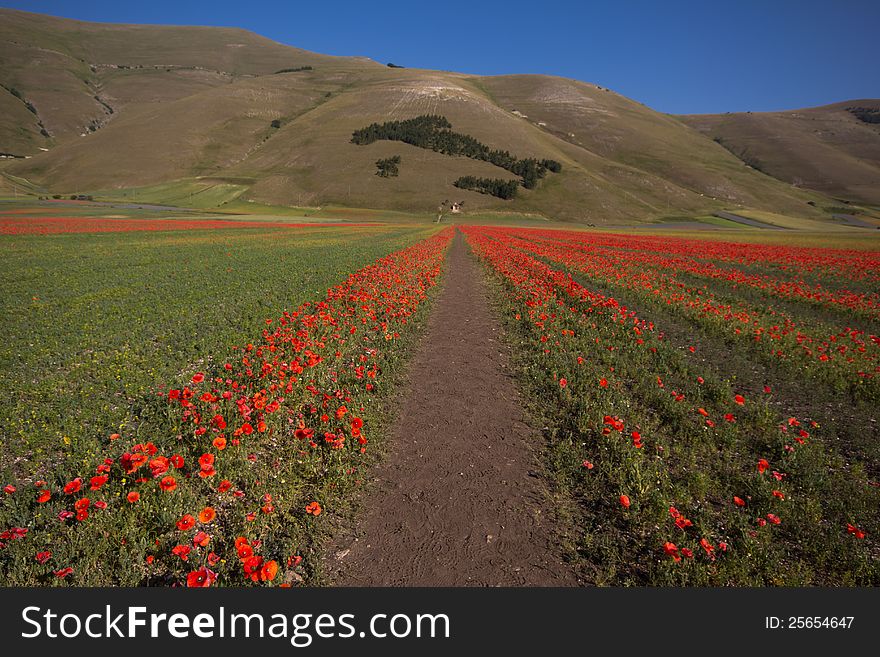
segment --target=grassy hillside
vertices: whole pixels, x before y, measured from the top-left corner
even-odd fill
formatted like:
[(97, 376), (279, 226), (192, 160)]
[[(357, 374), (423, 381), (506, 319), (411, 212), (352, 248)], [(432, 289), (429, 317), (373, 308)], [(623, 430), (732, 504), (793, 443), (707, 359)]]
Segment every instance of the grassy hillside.
[[(323, 56), (279, 44), (239, 29), (88, 24), (2, 9), (2, 84), (20, 92), (1, 101), (17, 109), (0, 120), (0, 152), (24, 152), (34, 157), (5, 163), (4, 169), (57, 193), (93, 193), (103, 198), (134, 199), (206, 207), (251, 203), (274, 206), (379, 208), (429, 215), (444, 200), (464, 201), (466, 211), (540, 216), (595, 225), (654, 221), (666, 216), (710, 214), (718, 210), (750, 208), (828, 222), (828, 199), (755, 170), (698, 130), (610, 91), (586, 83), (540, 75), (481, 77), (444, 72), (384, 67), (365, 59)], [(561, 173), (548, 174), (533, 191), (520, 188), (517, 199), (507, 201), (452, 186), (459, 176), (512, 179), (517, 176), (485, 161), (454, 157), (399, 142), (381, 141), (363, 147), (350, 142), (352, 132), (371, 123), (410, 118), (427, 113), (445, 115), (456, 131), (519, 157), (550, 158), (563, 164)], [(400, 176), (376, 177), (376, 159), (401, 155)], [(32, 74), (35, 58), (46, 63)], [(283, 68), (309, 69), (277, 74)]]
[[(95, 130), (127, 112), (182, 97), (246, 77), (273, 73), (284, 68), (333, 64), (343, 60), (350, 66), (379, 67), (368, 60), (332, 57), (282, 45), (245, 30), (233, 28), (124, 25), (90, 23), (0, 8), (0, 85), (0, 109), (8, 108), (7, 89), (16, 89), (37, 111), (29, 116), (10, 116), (7, 111), (0, 112), (0, 151), (22, 155), (35, 154), (39, 146), (48, 147), (71, 141)], [(39, 135), (38, 120), (51, 136), (23, 137), (21, 130)]]
[(863, 121), (847, 108), (865, 108), (880, 113), (880, 99), (861, 99), (821, 107), (783, 112), (755, 113), (735, 113), (719, 115), (693, 115), (680, 117), (682, 122), (719, 142), (745, 162), (779, 179), (839, 198), (880, 205), (880, 124)]

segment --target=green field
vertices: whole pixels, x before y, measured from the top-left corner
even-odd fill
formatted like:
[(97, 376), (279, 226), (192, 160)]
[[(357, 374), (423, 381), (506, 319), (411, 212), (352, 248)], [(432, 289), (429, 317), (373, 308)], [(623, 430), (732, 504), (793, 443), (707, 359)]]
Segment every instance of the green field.
[(44, 475), (62, 462), (79, 466), (110, 433), (133, 421), (133, 413), (154, 390), (182, 384), (192, 372), (228, 355), (230, 348), (257, 338), (265, 320), (306, 300), (321, 298), (329, 287), (345, 279), (349, 273), (392, 251), (408, 246), (432, 233), (435, 228), (272, 229), (120, 233), (0, 237), (4, 342), (0, 348), (0, 384), (7, 393), (0, 402), (0, 480)]

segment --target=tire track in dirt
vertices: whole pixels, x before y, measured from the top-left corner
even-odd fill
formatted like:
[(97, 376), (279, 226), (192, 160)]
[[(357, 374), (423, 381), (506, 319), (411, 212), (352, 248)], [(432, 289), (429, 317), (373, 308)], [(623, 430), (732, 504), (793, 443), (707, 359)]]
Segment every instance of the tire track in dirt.
[(512, 378), (506, 373), (508, 362), (501, 340), (501, 326), (490, 310), (484, 277), (461, 234), (457, 232), (448, 257), (444, 286), (429, 321), (428, 329), (410, 365), (408, 386), (404, 391), (393, 432), (390, 457), (375, 470), (376, 483), (367, 495), (357, 529), (337, 538), (326, 554), (325, 567), (335, 584), (350, 586), (559, 586), (579, 584), (571, 566), (564, 562), (556, 533), (558, 529), (546, 485), (537, 473), (543, 437), (524, 422), (522, 403)]

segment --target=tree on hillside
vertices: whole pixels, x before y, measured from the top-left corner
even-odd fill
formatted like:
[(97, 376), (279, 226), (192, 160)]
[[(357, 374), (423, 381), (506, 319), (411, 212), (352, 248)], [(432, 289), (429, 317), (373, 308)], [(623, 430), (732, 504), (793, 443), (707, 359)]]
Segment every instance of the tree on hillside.
[(401, 162), (401, 158), (398, 154), (390, 158), (381, 159), (376, 161), (377, 171), (378, 176), (387, 178), (390, 177), (397, 177), (399, 173), (398, 166)]

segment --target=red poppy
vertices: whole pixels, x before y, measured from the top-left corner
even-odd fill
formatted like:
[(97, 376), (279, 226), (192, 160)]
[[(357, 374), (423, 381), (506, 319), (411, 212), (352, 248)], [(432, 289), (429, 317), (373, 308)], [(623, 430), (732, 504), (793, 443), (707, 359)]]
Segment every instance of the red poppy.
[(73, 480), (67, 483), (64, 487), (64, 492), (69, 495), (75, 494), (75, 493), (80, 491), (82, 483), (82, 479), (78, 477)]
[(565, 388), (567, 385), (567, 379), (565, 378), (560, 378), (559, 380), (559, 384), (561, 388)]
[(216, 573), (210, 570), (206, 567), (203, 567), (198, 570), (190, 572), (187, 576), (187, 587), (199, 587), (203, 588), (210, 587), (216, 580)]
[(227, 446), (227, 442), (226, 438), (222, 436), (217, 436), (212, 442), (213, 446), (220, 451), (224, 450)]
[(87, 498), (81, 498), (75, 502), (74, 506), (75, 510), (80, 511), (88, 509), (91, 501)]
[(16, 488), (13, 484), (9, 484), (4, 487), (4, 492), (8, 494), (12, 494), (16, 492)]
[(36, 554), (35, 558), (37, 562), (41, 564), (45, 564), (51, 557), (51, 551), (41, 551)]
[(67, 567), (53, 572), (57, 578), (65, 578), (74, 572), (72, 567)]
[(218, 492), (222, 493), (226, 492), (231, 489), (232, 483), (227, 480), (223, 480), (217, 487)]
[(177, 488), (177, 484), (175, 478), (169, 475), (162, 478), (159, 483), (160, 488), (165, 492), (173, 492)]
[(193, 543), (195, 546), (206, 547), (210, 541), (210, 537), (207, 533), (203, 531), (198, 531), (193, 538)]
[(322, 513), (322, 507), (317, 501), (313, 501), (306, 506), (306, 513), (317, 517), (319, 515)]
[(165, 474), (169, 467), (169, 459), (163, 456), (153, 458), (149, 463), (150, 470), (153, 477), (156, 478)]
[(706, 552), (708, 556), (713, 554), (715, 548), (705, 537), (700, 539), (700, 544)]
[(664, 543), (664, 550), (666, 554), (671, 556), (675, 562), (680, 562), (681, 558), (678, 554), (679, 550), (677, 546), (673, 543), (668, 541)]
[(194, 384), (198, 384), (204, 381), (205, 377), (203, 373), (197, 373), (192, 377), (192, 381)]
[(263, 556), (254, 555), (243, 559), (242, 561), (244, 572), (249, 575), (257, 573), (263, 564)]
[(628, 508), (632, 505), (631, 504), (630, 498), (626, 495), (621, 495), (619, 498), (620, 503), (624, 508)]
[(278, 565), (276, 561), (270, 560), (263, 565), (259, 574), (260, 581), (272, 581), (278, 573)]
[(689, 558), (693, 558), (693, 553), (690, 549), (685, 547), (686, 548), (681, 548), (680, 552), (681, 552), (682, 556)]
[(739, 405), (744, 405), (745, 403), (745, 398), (741, 395), (737, 394), (734, 398), (735, 403)]
[(42, 489), (39, 493), (36, 501), (41, 504), (47, 502), (51, 497), (51, 492), (47, 489)]
[(582, 467), (587, 468), (585, 469), (591, 470), (594, 468), (594, 464), (588, 460), (584, 460), (582, 464)]
[(778, 490), (773, 490), (772, 493), (773, 496), (778, 498), (782, 500), (785, 500), (785, 494)]
[(177, 521), (176, 526), (181, 531), (187, 531), (191, 529), (195, 526), (195, 518), (189, 514), (185, 514), (181, 519)]
[(183, 468), (185, 463), (183, 457), (179, 455), (173, 455), (170, 459), (171, 464), (177, 469)]
[(741, 498), (737, 496), (734, 496), (733, 499), (734, 503), (738, 506), (743, 507), (746, 505), (745, 501)]
[(176, 545), (172, 550), (173, 554), (180, 557), (184, 561), (188, 561), (188, 556), (191, 551), (191, 547), (187, 545)]
[(770, 467), (769, 462), (765, 459), (761, 458), (758, 462), (757, 467), (759, 473), (763, 473), (764, 472)]
[(599, 386), (603, 388), (606, 388), (608, 385), (607, 379), (603, 377), (604, 378), (601, 378), (599, 382)]
[(847, 531), (858, 539), (864, 539), (867, 533), (865, 532), (853, 524), (847, 523)]
[(199, 513), (199, 521), (204, 524), (207, 524), (213, 521), (216, 517), (216, 512), (214, 508), (210, 507), (206, 507), (201, 511)]
[(766, 517), (769, 521), (775, 525), (779, 525), (781, 522), (780, 518), (774, 514), (770, 513), (768, 513)]
[(134, 491), (127, 493), (127, 498), (126, 498), (128, 502), (133, 504), (139, 501), (140, 499), (140, 493)]
[(101, 476), (96, 476), (91, 478), (90, 483), (90, 490), (94, 491), (98, 490), (108, 481), (109, 477), (105, 475)]

